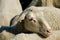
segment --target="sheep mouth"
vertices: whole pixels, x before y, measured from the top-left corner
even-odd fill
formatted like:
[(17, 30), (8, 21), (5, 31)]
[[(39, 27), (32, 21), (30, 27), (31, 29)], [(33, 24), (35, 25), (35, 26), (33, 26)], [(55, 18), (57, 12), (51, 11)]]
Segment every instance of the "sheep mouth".
[(52, 32), (50, 32), (46, 34), (51, 35), (52, 35)]
[(48, 36), (52, 35), (52, 30), (51, 32), (47, 31), (46, 33), (40, 32), (42, 33), (37, 33), (40, 37), (45, 38), (50, 37)]
[(42, 38), (48, 38), (43, 34), (42, 34), (36, 33)]

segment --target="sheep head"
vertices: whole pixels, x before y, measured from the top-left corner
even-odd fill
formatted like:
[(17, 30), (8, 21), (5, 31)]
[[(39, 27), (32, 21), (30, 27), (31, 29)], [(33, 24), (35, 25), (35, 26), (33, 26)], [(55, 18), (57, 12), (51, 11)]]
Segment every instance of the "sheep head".
[(23, 19), (24, 21), (24, 25), (25, 29), (27, 29), (29, 31), (36, 33), (38, 33), (44, 36), (44, 37), (48, 37), (51, 33), (52, 35), (52, 30), (50, 26), (47, 21), (46, 21), (44, 17), (43, 12), (38, 11), (40, 10), (34, 9), (34, 7), (31, 7), (22, 12), (22, 14), (20, 14), (19, 19), (20, 23)]
[(25, 28), (30, 31), (42, 34), (43, 36), (48, 37), (52, 32), (52, 30), (48, 23), (44, 18), (43, 16), (43, 12), (37, 13), (32, 12), (34, 11), (30, 11), (30, 12), (26, 14), (24, 22), (25, 22)]

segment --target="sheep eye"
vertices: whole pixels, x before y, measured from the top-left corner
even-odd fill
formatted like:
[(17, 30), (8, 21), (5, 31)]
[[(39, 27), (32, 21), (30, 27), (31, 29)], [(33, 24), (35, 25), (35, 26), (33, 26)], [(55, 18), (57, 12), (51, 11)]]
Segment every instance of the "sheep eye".
[(33, 21), (36, 22), (36, 19), (35, 21), (32, 17), (30, 20), (29, 18), (29, 21)]
[(35, 22), (36, 22), (36, 20), (32, 20)]
[(34, 19), (32, 18), (30, 19), (28, 20), (31, 21)]

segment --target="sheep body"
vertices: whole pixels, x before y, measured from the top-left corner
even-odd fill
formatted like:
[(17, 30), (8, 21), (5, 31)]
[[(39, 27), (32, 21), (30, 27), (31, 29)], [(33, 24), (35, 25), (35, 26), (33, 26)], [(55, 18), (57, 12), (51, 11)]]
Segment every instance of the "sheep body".
[(46, 38), (42, 38), (38, 35), (34, 33), (30, 34), (26, 34), (22, 33), (17, 35), (14, 37), (8, 40), (60, 40), (60, 31), (54, 31), (53, 34)]

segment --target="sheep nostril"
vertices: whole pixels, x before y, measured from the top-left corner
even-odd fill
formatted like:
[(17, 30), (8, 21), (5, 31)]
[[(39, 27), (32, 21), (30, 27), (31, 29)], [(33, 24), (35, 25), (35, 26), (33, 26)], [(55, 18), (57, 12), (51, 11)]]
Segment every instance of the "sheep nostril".
[(48, 29), (47, 32), (48, 33), (52, 33), (52, 29)]

